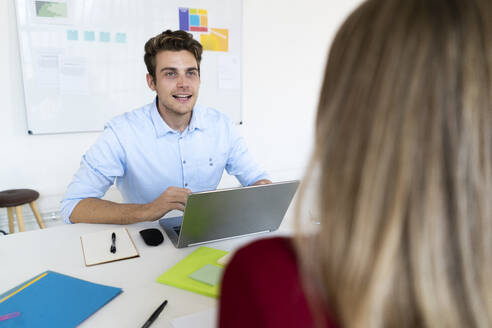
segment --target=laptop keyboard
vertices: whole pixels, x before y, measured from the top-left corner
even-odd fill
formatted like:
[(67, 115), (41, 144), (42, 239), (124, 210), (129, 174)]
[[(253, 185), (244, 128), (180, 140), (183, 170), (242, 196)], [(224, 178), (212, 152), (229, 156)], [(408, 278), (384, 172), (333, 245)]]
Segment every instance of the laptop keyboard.
[(179, 237), (180, 234), (181, 226), (176, 226), (174, 227), (173, 228), (173, 229)]

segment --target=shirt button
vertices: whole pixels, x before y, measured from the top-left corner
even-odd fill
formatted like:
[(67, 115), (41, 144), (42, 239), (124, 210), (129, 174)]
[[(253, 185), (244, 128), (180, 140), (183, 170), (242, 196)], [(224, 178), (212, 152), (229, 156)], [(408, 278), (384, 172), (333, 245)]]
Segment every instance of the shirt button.
[(213, 163), (210, 163), (209, 166), (213, 166)]
[(183, 160), (183, 164), (186, 164), (186, 162), (187, 161)]
[(213, 161), (212, 160), (212, 158), (209, 158), (209, 162)]
[(184, 185), (185, 187), (189, 185), (187, 184), (186, 182)]

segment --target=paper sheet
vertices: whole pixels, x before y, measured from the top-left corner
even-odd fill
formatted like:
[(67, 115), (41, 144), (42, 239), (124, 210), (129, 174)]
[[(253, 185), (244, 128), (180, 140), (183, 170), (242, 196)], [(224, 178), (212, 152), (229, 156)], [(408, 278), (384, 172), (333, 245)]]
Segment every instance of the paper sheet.
[(240, 62), (239, 57), (227, 54), (219, 56), (218, 63), (218, 81), (220, 89), (229, 89), (236, 90), (240, 89)]
[(59, 65), (60, 57), (58, 49), (48, 50), (36, 51), (36, 59), (34, 64), (37, 80), (38, 85), (45, 87), (59, 87)]
[(89, 95), (89, 87), (88, 66), (87, 59), (83, 57), (67, 57), (62, 57), (60, 72), (60, 83), (61, 89), (63, 93), (80, 94)]
[(195, 313), (177, 318), (172, 321), (172, 326), (175, 328), (190, 328), (194, 327), (209, 328), (215, 328), (217, 323), (217, 308), (214, 308), (196, 313)]

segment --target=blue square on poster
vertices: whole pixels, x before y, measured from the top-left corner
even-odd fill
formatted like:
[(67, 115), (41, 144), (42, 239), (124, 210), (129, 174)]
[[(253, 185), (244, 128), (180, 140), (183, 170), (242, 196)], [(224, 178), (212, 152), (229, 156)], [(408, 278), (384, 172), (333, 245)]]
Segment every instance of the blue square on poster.
[(110, 42), (110, 33), (108, 32), (100, 32), (100, 34), (99, 38), (100, 42)]
[(200, 16), (198, 15), (190, 15), (190, 26), (200, 26)]
[(125, 43), (126, 41), (126, 33), (116, 33), (115, 40), (118, 43)]
[(78, 39), (78, 31), (76, 30), (67, 30), (67, 40), (73, 41), (77, 41)]
[(84, 31), (84, 40), (87, 41), (94, 41), (95, 39), (95, 32), (93, 31)]

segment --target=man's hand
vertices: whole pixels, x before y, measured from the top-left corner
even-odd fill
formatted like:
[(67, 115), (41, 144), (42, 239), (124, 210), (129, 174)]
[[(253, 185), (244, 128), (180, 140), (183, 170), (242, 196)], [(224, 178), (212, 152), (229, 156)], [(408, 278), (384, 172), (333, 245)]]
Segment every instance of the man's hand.
[(272, 181), (271, 181), (267, 179), (264, 179), (256, 181), (254, 184), (251, 185), (261, 185), (272, 184)]
[(169, 187), (157, 198), (152, 202), (148, 204), (147, 210), (146, 221), (152, 221), (160, 218), (167, 213), (172, 210), (177, 210), (184, 211), (187, 200), (189, 194), (191, 194), (191, 190), (187, 188)]
[(71, 223), (76, 223), (80, 222), (91, 223), (128, 224), (144, 221), (152, 221), (160, 218), (171, 210), (175, 209), (183, 211), (191, 190), (177, 187), (169, 187), (157, 198), (153, 202), (145, 204), (120, 204), (109, 201), (96, 198), (87, 198), (80, 201), (74, 209), (70, 217)]

